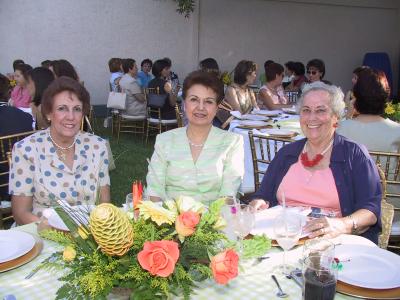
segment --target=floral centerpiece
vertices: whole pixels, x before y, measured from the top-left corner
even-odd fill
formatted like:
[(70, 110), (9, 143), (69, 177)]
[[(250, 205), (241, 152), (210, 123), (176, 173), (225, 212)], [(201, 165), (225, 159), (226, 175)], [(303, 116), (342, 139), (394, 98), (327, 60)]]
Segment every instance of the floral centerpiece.
[(394, 103), (390, 102), (388, 103), (387, 104), (384, 113), (384, 117), (388, 118), (396, 122), (400, 122), (400, 103)]
[[(165, 201), (162, 206), (150, 201), (143, 201), (136, 212), (128, 213), (110, 204), (100, 204), (91, 211), (90, 215), (82, 216), (82, 212), (63, 206), (57, 207), (56, 211), (70, 230), (69, 234), (50, 230), (42, 231), (41, 236), (64, 245), (64, 250), (53, 254), (42, 263), (42, 267), (64, 269), (64, 274), (60, 279), (64, 284), (57, 292), (57, 299), (105, 299), (115, 287), (128, 288), (131, 292), (130, 299), (166, 299), (173, 295), (181, 295), (188, 300), (198, 282), (212, 277), (218, 284), (226, 284), (238, 275), (239, 257), (235, 250), (236, 243), (231, 241), (219, 230), (226, 224), (220, 213), (226, 200), (222, 199), (214, 201), (208, 209), (191, 198), (181, 197), (175, 200)], [(255, 257), (263, 255), (270, 247), (270, 241), (264, 235), (245, 240), (243, 257)]]

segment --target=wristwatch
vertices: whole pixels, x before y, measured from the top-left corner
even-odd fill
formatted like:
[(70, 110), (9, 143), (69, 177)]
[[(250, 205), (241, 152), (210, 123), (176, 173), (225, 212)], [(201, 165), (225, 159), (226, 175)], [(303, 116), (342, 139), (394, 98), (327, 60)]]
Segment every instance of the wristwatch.
[(352, 214), (348, 215), (347, 218), (348, 218), (352, 221), (352, 225), (351, 234), (356, 235), (358, 234), (358, 225), (357, 221)]

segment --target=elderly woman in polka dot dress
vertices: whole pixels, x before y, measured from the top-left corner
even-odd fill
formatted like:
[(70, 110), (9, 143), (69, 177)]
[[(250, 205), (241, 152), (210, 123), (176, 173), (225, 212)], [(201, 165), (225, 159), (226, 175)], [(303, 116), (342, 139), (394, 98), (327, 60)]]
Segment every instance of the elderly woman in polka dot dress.
[(110, 198), (108, 166), (108, 155), (105, 140), (92, 134), (81, 132), (80, 128), (83, 116), (89, 112), (90, 106), (90, 97), (88, 91), (75, 80), (65, 77), (60, 77), (51, 83), (43, 95), (42, 104), (42, 115), (48, 119), (51, 124), (48, 129), (37, 132), (14, 145), (10, 172), (9, 191), (12, 196), (12, 204), (13, 214), (17, 224), (25, 224), (40, 220), (43, 210), (54, 205), (57, 200), (66, 200), (70, 205), (89, 204), (94, 204), (99, 191), (100, 202), (110, 202)]

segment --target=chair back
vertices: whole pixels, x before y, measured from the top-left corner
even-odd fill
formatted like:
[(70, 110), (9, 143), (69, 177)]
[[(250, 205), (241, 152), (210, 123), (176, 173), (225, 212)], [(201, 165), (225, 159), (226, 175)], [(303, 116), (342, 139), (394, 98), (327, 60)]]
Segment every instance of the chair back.
[(388, 246), (390, 236), (392, 228), (392, 224), (394, 215), (394, 206), (386, 201), (385, 197), (387, 188), (387, 184), (384, 172), (378, 164), (377, 167), (380, 178), (382, 187), (381, 214), (382, 229), (381, 233), (378, 238), (378, 245), (385, 250)]
[(265, 174), (266, 170), (276, 154), (282, 147), (294, 141), (289, 138), (281, 138), (269, 136), (255, 134), (250, 130), (248, 133), (250, 143), (253, 165), (254, 180), (255, 190), (258, 190), (260, 186), (262, 180), (262, 176)]
[(287, 91), (289, 92), (285, 92), (285, 95), (288, 101), (288, 104), (296, 104), (298, 99), (299, 93), (294, 91)]
[(182, 127), (184, 126), (183, 121), (183, 113), (181, 107), (177, 102), (175, 105), (175, 109), (177, 124), (178, 127)]

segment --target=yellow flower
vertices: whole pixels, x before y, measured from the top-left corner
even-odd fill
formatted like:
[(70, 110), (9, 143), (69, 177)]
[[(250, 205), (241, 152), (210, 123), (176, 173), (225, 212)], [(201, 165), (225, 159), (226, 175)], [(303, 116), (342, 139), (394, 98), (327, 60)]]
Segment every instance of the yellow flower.
[(214, 225), (213, 228), (217, 230), (221, 230), (225, 228), (227, 225), (227, 223), (225, 219), (221, 216), (220, 216), (217, 221)]
[(201, 202), (197, 201), (190, 197), (186, 196), (179, 196), (176, 200), (176, 206), (179, 213), (190, 211), (192, 211), (201, 214), (205, 211), (205, 207)]
[(63, 260), (67, 262), (70, 262), (74, 260), (76, 256), (76, 252), (74, 248), (71, 246), (67, 246), (64, 248), (63, 255)]
[(385, 113), (389, 115), (393, 114), (395, 113), (395, 109), (392, 104), (388, 104), (385, 109)]
[(81, 225), (78, 228), (78, 233), (82, 239), (86, 240), (87, 239), (89, 234), (85, 228)]
[(149, 219), (149, 218), (160, 226), (161, 225), (165, 223), (169, 224), (170, 225), (174, 223), (176, 216), (176, 212), (166, 209), (151, 201), (143, 201), (142, 203), (138, 205), (140, 212), (140, 216), (144, 217), (145, 220)]

